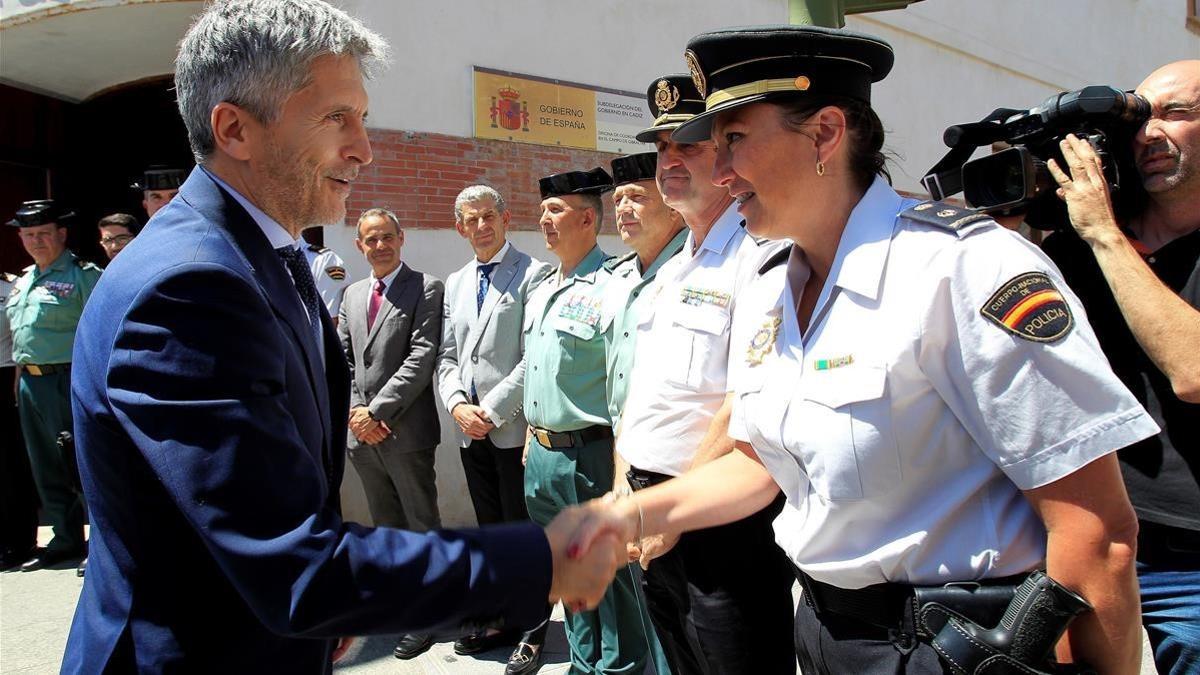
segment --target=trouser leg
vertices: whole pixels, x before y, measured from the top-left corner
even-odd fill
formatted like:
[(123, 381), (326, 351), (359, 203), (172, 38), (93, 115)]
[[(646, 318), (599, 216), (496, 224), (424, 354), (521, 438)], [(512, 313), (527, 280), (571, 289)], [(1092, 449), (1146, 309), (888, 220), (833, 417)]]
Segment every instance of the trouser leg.
[(500, 477), (494, 457), (494, 446), (489, 439), (473, 440), (469, 445), (459, 450), (469, 493), (479, 526), (504, 522), (500, 490)]
[(781, 497), (766, 508), (741, 521), (685, 534), (678, 545), (687, 580), (688, 608), (685, 614), (689, 636), (695, 636), (696, 657), (713, 673), (732, 674), (795, 673), (795, 656), (791, 646), (793, 607), (791, 590), (795, 579), (791, 565), (782, 550), (775, 544), (772, 523), (784, 504)]
[(37, 377), (22, 372), (19, 384), (18, 407), (22, 431), (27, 448), (31, 469), (46, 517), (52, 528), (54, 535), (47, 548), (57, 553), (71, 554), (82, 551), (84, 544), (83, 528), (85, 516), (82, 497), (78, 490), (78, 476), (73, 474), (75, 463), (66, 461), (57, 444), (58, 433), (72, 429), (69, 387), (69, 373), (56, 373)]
[(408, 522), (401, 502), (378, 450), (374, 446), (360, 444), (349, 450), (348, 454), (362, 482), (373, 522), (376, 526), (391, 527), (401, 529), (408, 529)]
[[(1163, 675), (1180, 675), (1200, 672), (1200, 545), (1200, 533), (1176, 530), (1173, 542), (1147, 542), (1145, 555), (1139, 542), (1139, 561), (1137, 565), (1142, 607), (1142, 620), (1151, 644), (1157, 671)], [(1143, 525), (1143, 534), (1148, 535), (1164, 530), (1161, 526)]]
[(413, 451), (400, 452), (386, 448), (380, 450), (380, 456), (385, 465), (395, 491), (403, 508), (409, 528), (414, 531), (421, 532), (441, 528), (440, 517), (437, 500), (436, 472), (434, 466), (436, 447)]
[(674, 675), (715, 675), (706, 664), (695, 656), (700, 653), (699, 643), (692, 624), (686, 620), (690, 610), (690, 601), (682, 556), (677, 546), (665, 554), (651, 561), (644, 575), (643, 587), (649, 613), (670, 669)]
[(36, 544), (38, 500), (12, 385), (14, 381), (15, 367), (0, 368), (0, 553), (24, 554), (33, 549)]
[(521, 461), (523, 447), (513, 448), (496, 448), (493, 454), (498, 482), (498, 491), (503, 522), (521, 521), (528, 520), (529, 516), (524, 496), (524, 467)]

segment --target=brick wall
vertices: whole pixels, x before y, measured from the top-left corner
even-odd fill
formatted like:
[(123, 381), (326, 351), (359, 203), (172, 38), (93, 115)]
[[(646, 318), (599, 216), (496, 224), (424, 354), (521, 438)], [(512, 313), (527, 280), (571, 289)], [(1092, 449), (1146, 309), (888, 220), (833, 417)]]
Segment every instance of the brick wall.
[[(369, 132), (374, 158), (374, 162), (363, 169), (348, 202), (347, 223), (354, 224), (361, 212), (372, 207), (382, 206), (394, 210), (406, 228), (429, 229), (453, 228), (453, 201), (461, 189), (471, 184), (484, 183), (496, 188), (507, 200), (512, 214), (512, 229), (535, 230), (540, 213), (537, 178), (561, 172), (602, 166), (611, 171), (610, 162), (617, 154), (425, 133), (375, 129)], [(610, 209), (605, 225), (611, 228)]]

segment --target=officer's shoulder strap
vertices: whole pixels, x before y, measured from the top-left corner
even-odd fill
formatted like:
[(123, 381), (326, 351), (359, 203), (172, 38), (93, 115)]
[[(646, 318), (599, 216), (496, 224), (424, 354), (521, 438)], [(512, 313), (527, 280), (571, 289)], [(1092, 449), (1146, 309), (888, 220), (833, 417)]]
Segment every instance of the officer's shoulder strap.
[(759, 268), (758, 274), (762, 275), (774, 268), (782, 264), (786, 263), (790, 255), (791, 250), (791, 246), (785, 246), (769, 257)]
[(331, 250), (326, 247), (313, 244), (309, 244), (307, 247), (309, 251), (316, 253), (323, 253)]
[(623, 256), (610, 258), (605, 261), (602, 266), (608, 271), (611, 272), (621, 265), (635, 258), (637, 255), (636, 250)]
[(102, 271), (100, 267), (93, 263), (82, 258), (76, 257), (73, 261), (75, 265), (81, 269), (88, 270)]
[(5, 281), (10, 283), (14, 283), (19, 277), (14, 274), (6, 272), (0, 272), (0, 277)]
[(901, 213), (900, 217), (907, 220), (958, 234), (963, 236), (986, 222), (993, 222), (992, 216), (964, 207), (940, 201), (926, 201), (915, 205)]

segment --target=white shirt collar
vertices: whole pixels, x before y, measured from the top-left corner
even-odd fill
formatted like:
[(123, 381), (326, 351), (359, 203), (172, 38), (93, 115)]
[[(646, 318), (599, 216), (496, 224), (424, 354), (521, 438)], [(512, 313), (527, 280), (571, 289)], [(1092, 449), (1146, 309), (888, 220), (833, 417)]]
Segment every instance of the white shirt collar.
[[(722, 253), (735, 234), (742, 226), (743, 219), (737, 209), (738, 203), (734, 200), (712, 226), (699, 248), (701, 250), (707, 250), (718, 254)], [(699, 252), (696, 247), (694, 233), (689, 231), (688, 237), (684, 249), (692, 256)]]
[[(402, 261), (399, 266), (381, 280), (384, 285), (384, 290), (389, 289), (399, 272), (404, 268), (405, 264)], [(377, 284), (374, 282), (381, 281), (375, 277), (373, 273), (371, 275), (372, 281), (372, 288)]]
[(205, 173), (227, 192), (245, 209), (267, 238), (273, 248), (278, 249), (290, 246), (297, 246), (297, 240), (290, 235), (286, 229), (251, 202), (243, 195), (205, 167), (201, 166)]
[(507, 240), (500, 250), (492, 257), (487, 261), (479, 261), (477, 257), (473, 259), (477, 268), (486, 264), (498, 263), (503, 260), (504, 257), (512, 246)]
[(883, 178), (877, 176), (868, 190), (853, 209), (842, 235), (829, 275), (837, 286), (872, 299), (877, 297), (898, 214), (904, 209), (904, 198), (897, 194)]

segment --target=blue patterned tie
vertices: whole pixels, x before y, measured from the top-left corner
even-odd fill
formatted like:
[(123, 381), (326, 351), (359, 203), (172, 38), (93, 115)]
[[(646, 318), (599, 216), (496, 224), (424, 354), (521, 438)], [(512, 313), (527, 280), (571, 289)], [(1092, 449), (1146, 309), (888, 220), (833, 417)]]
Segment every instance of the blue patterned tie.
[(490, 275), (493, 270), (499, 263), (489, 263), (478, 266), (479, 276), (477, 295), (477, 316), (480, 311), (490, 285)]
[[(489, 263), (477, 266), (479, 277), (477, 293), (477, 317), (481, 310), (485, 297), (490, 286), (490, 274), (499, 263)], [(472, 402), (477, 404), (478, 400), (477, 391), (473, 380), (470, 387), (471, 392)]]
[(276, 249), (291, 274), (292, 279), (307, 312), (310, 323), (310, 329), (316, 345), (320, 348), (322, 343), (319, 296), (305, 256), (301, 251), (292, 246), (287, 246)]

